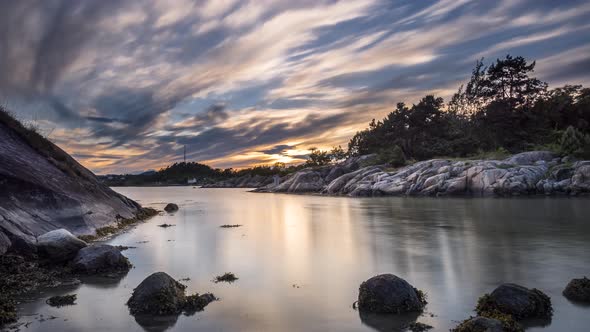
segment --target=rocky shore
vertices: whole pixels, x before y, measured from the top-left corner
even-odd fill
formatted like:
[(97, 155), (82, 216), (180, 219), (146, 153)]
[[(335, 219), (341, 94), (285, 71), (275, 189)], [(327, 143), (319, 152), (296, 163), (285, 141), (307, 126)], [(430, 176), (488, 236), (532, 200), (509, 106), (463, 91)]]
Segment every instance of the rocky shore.
[(258, 188), (255, 192), (288, 193), (311, 193), (360, 197), (375, 196), (509, 196), (532, 195), (578, 195), (590, 192), (590, 161), (574, 161), (568, 157), (562, 158), (548, 151), (532, 151), (518, 154), (502, 160), (457, 160), (437, 159), (418, 162), (414, 164), (396, 169), (391, 169), (384, 165), (370, 165), (372, 156), (366, 156), (351, 158), (338, 165), (304, 169), (282, 179), (279, 184), (271, 184)]

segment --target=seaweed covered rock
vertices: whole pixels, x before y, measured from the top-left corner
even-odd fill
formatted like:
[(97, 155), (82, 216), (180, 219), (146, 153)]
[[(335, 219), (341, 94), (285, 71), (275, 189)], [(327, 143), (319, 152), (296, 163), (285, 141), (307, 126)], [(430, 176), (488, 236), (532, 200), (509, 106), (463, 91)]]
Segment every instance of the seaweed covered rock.
[(6, 297), (2, 294), (0, 294), (0, 327), (5, 324), (13, 323), (17, 321), (16, 308), (14, 301), (11, 299)]
[(177, 314), (182, 312), (186, 300), (185, 295), (185, 286), (175, 280), (170, 276), (163, 272), (156, 272), (151, 275), (141, 282), (139, 286), (135, 288), (132, 295), (127, 304), (132, 314), (153, 314), (158, 315)]
[(58, 229), (45, 233), (37, 238), (37, 247), (41, 256), (55, 262), (65, 262), (74, 258), (77, 254), (79, 250), (87, 246), (86, 242), (81, 240), (65, 229)]
[(502, 322), (496, 319), (489, 318), (483, 317), (474, 317), (466, 320), (459, 324), (459, 325), (450, 331), (455, 332), (507, 332), (510, 331), (504, 328)]
[(563, 295), (568, 299), (572, 301), (580, 302), (585, 303), (590, 303), (590, 279), (584, 277), (580, 279), (572, 279), (568, 284), (564, 290)]
[(415, 288), (403, 279), (391, 274), (383, 274), (371, 278), (361, 284), (359, 290), (358, 303), (358, 307), (360, 311), (380, 313), (395, 313), (397, 314), (407, 312), (421, 311), (426, 304), (425, 298), (423, 293)]
[(105, 272), (127, 272), (131, 267), (129, 260), (122, 254), (118, 248), (110, 245), (102, 244), (100, 245), (94, 245), (83, 248), (77, 254), (72, 263), (74, 270), (78, 272), (89, 274)]
[(175, 212), (179, 210), (179, 208), (177, 204), (171, 203), (169, 203), (165, 206), (164, 210), (169, 213)]
[(535, 289), (531, 289), (515, 284), (507, 283), (499, 286), (490, 294), (486, 294), (480, 298), (476, 309), (477, 315), (489, 317), (491, 313), (497, 312), (509, 315), (518, 320), (526, 318), (536, 318), (547, 319), (551, 318), (552, 312), (552, 307), (550, 298), (545, 294), (539, 290)]
[(218, 299), (211, 293), (206, 293), (201, 295), (197, 294), (191, 295), (186, 297), (185, 303), (183, 308), (185, 312), (191, 313), (201, 311), (210, 303)]
[(58, 296), (54, 296), (47, 299), (46, 303), (51, 306), (56, 307), (60, 307), (70, 305), (74, 305), (77, 298), (77, 294), (69, 294), (71, 295)]

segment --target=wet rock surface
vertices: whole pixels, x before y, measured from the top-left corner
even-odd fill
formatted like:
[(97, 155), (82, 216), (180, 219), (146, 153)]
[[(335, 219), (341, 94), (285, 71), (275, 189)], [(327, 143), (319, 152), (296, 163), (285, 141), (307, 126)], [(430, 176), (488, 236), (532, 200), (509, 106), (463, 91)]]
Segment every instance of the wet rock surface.
[(519, 285), (507, 283), (509, 284), (503, 284), (498, 287), (490, 294), (483, 295), (479, 301), (476, 310), (479, 316), (488, 316), (496, 312), (509, 315), (518, 320), (528, 318), (533, 318), (550, 319), (552, 314), (552, 307), (550, 298), (545, 294), (539, 290), (535, 289), (529, 289)]
[(131, 268), (131, 264), (128, 259), (124, 256), (118, 248), (110, 245), (101, 244), (86, 247), (80, 250), (72, 262), (73, 269), (77, 272), (85, 274), (93, 274), (111, 272), (126, 272)]
[(45, 233), (37, 238), (37, 245), (39, 253), (42, 257), (54, 262), (65, 262), (74, 258), (79, 250), (87, 246), (87, 243), (81, 240), (65, 229), (58, 229)]
[(420, 311), (425, 307), (426, 301), (423, 293), (412, 286), (406, 281), (392, 274), (383, 274), (371, 278), (361, 284), (359, 289), (358, 304), (359, 311), (378, 313), (393, 313), (397, 314), (402, 313)]
[(564, 290), (563, 295), (568, 299), (572, 301), (590, 304), (590, 279), (584, 277), (579, 279), (572, 279), (568, 284)]
[(177, 204), (171, 203), (169, 203), (165, 206), (164, 210), (169, 213), (175, 212), (179, 210), (179, 208)]

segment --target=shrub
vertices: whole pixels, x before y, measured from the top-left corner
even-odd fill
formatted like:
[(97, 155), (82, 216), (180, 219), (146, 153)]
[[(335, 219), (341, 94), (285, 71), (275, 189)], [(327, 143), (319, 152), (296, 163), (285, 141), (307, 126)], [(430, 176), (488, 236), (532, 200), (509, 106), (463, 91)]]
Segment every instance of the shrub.
[(378, 163), (385, 163), (390, 165), (394, 167), (400, 167), (406, 165), (406, 159), (404, 153), (400, 147), (395, 145), (391, 148), (383, 148), (378, 151), (377, 156)]

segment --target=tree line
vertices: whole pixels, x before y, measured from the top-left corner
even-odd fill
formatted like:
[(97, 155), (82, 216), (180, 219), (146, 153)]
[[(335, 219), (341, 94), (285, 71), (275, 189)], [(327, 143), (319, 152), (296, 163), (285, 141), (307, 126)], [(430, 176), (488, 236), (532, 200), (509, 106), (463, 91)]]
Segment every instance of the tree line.
[(570, 155), (580, 158), (590, 158), (590, 89), (577, 85), (569, 85), (549, 90), (547, 84), (532, 76), (536, 63), (528, 63), (524, 58), (507, 56), (486, 67), (483, 60), (477, 61), (468, 84), (462, 85), (447, 104), (439, 97), (428, 95), (412, 106), (401, 103), (381, 121), (371, 121), (367, 129), (357, 132), (348, 145), (348, 156), (355, 156), (375, 153), (382, 161), (397, 165), (404, 164), (407, 159), (422, 160), (438, 157), (466, 157), (493, 154), (499, 155), (537, 149), (550, 150), (563, 155)]

